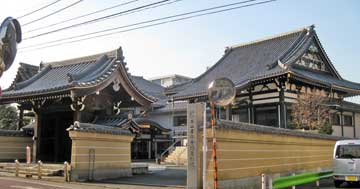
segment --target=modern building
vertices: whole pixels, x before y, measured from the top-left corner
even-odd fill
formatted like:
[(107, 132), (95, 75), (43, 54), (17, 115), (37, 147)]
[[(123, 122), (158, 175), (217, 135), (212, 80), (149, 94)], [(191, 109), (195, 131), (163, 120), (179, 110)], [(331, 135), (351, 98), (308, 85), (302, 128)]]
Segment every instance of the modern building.
[(191, 81), (192, 78), (191, 78), (184, 76), (176, 74), (172, 75), (169, 75), (158, 77), (151, 78), (149, 79), (150, 81), (160, 85), (164, 87), (169, 87), (182, 84), (187, 82)]

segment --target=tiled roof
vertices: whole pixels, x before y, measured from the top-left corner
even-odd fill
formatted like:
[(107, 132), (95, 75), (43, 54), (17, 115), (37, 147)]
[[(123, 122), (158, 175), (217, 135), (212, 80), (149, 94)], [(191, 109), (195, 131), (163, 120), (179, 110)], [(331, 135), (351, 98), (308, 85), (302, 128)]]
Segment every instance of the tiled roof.
[(136, 91), (149, 101), (154, 102), (158, 101), (161, 102), (166, 98), (163, 87), (146, 80), (144, 78), (136, 76), (131, 76), (127, 71), (126, 64), (122, 59), (122, 54), (117, 57), (116, 52), (120, 50), (117, 50), (109, 52), (62, 61), (46, 63), (42, 64), (43, 67), (40, 72), (34, 75), (29, 79), (25, 81), (17, 82), (8, 90), (3, 93), (3, 96), (0, 97), (0, 101), (5, 101), (9, 99), (13, 99), (40, 98), (50, 98), (51, 95), (57, 96), (61, 95), (66, 96), (70, 96), (70, 90), (86, 90), (94, 92), (95, 88), (106, 84), (112, 78), (117, 77), (114, 71), (120, 68), (127, 79), (130, 87)]
[(93, 124), (102, 125), (108, 126), (119, 127), (128, 122), (130, 120), (125, 117), (125, 116), (120, 115), (118, 116), (113, 116), (101, 117), (96, 119), (92, 122)]
[(164, 132), (170, 131), (170, 129), (168, 129), (161, 125), (155, 121), (150, 119), (144, 118), (135, 118), (134, 121), (135, 122), (140, 125), (144, 124), (148, 124), (152, 126), (157, 128), (158, 129), (162, 131), (166, 131)]
[(269, 65), (273, 65), (275, 63), (287, 52), (293, 47), (296, 42), (306, 35), (306, 29), (302, 29), (294, 32), (268, 39), (238, 46), (235, 46), (228, 48), (222, 58), (213, 66), (204, 73), (192, 81), (191, 85), (187, 85), (187, 88), (175, 95), (175, 98), (183, 97), (200, 96), (207, 94), (207, 88), (211, 81), (217, 78), (226, 77), (233, 81), (235, 85), (241, 85), (249, 82), (251, 78), (255, 78), (259, 76), (285, 71), (277, 66), (272, 69), (268, 69)]
[(157, 84), (147, 80), (142, 77), (138, 76), (131, 76), (131, 79), (137, 88), (142, 91), (146, 94), (158, 99), (165, 99), (166, 97), (164, 94), (164, 92), (165, 88), (160, 85)]
[(16, 75), (14, 80), (12, 84), (9, 88), (10, 89), (12, 89), (14, 87), (15, 83), (17, 83), (25, 81), (29, 79), (33, 76), (38, 73), (39, 69), (39, 67), (34, 65), (24, 63), (20, 63), (20, 67), (19, 67)]
[[(226, 77), (233, 81), (237, 88), (241, 88), (247, 86), (250, 82), (286, 74), (292, 71), (300, 75), (309, 79), (315, 79), (322, 83), (349, 88), (352, 90), (360, 90), (360, 84), (352, 82), (342, 79), (330, 61), (320, 43), (313, 26), (308, 27), (269, 38), (248, 43), (227, 48), (222, 58), (213, 66), (201, 75), (187, 84), (176, 87), (169, 90), (178, 93), (173, 96), (175, 100), (184, 100), (193, 97), (207, 96), (207, 88), (211, 81), (217, 78)], [(293, 63), (305, 53), (314, 41), (318, 44), (327, 62), (330, 67), (331, 75), (324, 75), (301, 71), (292, 67)], [(354, 91), (360, 95), (360, 91)]]
[(67, 131), (75, 131), (86, 132), (99, 133), (117, 135), (132, 135), (132, 134), (129, 130), (117, 127), (107, 126), (94, 124), (88, 123), (84, 123), (76, 122), (68, 128)]
[(93, 124), (100, 125), (116, 127), (124, 128), (135, 127), (139, 127), (138, 125), (144, 124), (148, 124), (152, 126), (154, 126), (163, 131), (170, 131), (158, 123), (150, 119), (144, 118), (140, 118), (128, 119), (121, 115), (118, 116), (102, 117), (94, 121)]
[[(68, 94), (70, 89), (79, 87), (95, 85), (100, 82), (99, 78), (107, 72), (111, 72), (107, 76), (119, 66), (116, 62), (114, 57), (110, 57), (104, 54), (102, 55), (98, 55), (102, 58), (92, 56), (76, 59), (59, 62), (48, 63), (44, 64), (44, 68), (38, 73), (29, 79), (25, 81), (21, 82), (15, 84), (12, 90), (4, 91), (2, 98), (13, 97), (23, 97), (35, 95), (40, 95), (46, 93), (57, 93), (67, 91)], [(102, 80), (106, 79), (104, 76)]]
[(342, 101), (338, 104), (340, 105), (339, 108), (345, 110), (351, 111), (360, 112), (360, 104), (355, 103), (343, 100), (344, 101)]

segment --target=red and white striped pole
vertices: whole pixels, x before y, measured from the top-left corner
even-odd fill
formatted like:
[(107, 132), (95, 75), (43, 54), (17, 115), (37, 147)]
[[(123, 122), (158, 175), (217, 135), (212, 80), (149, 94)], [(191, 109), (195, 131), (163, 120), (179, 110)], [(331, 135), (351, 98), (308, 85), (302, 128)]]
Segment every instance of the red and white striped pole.
[(212, 136), (212, 144), (213, 142), (212, 156), (214, 172), (213, 174), (214, 180), (214, 189), (218, 189), (218, 166), (217, 162), (216, 139), (215, 125), (216, 125), (215, 108), (214, 104), (212, 103), (210, 103), (211, 109), (211, 118)]
[(208, 91), (208, 97), (210, 102), (211, 110), (211, 116), (212, 136), (212, 140), (213, 144), (212, 155), (213, 164), (214, 172), (213, 170), (214, 184), (214, 189), (218, 189), (218, 172), (217, 151), (216, 129), (215, 128), (216, 124), (215, 107), (218, 106), (223, 107), (227, 106), (235, 99), (236, 93), (235, 87), (233, 82), (230, 79), (226, 78), (218, 78), (213, 81), (209, 84)]

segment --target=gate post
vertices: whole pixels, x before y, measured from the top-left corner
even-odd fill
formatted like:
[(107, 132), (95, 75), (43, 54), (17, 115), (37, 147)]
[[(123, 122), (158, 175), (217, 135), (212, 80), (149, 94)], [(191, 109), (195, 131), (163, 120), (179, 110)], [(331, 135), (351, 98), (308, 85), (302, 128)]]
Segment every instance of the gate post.
[[(201, 167), (200, 154), (198, 146), (200, 141), (199, 140), (198, 132), (200, 127), (203, 125), (203, 120), (204, 103), (195, 103), (193, 104), (188, 104), (187, 109), (187, 136), (188, 144), (187, 142), (188, 155), (187, 178), (187, 189), (201, 189)], [(207, 183), (202, 183), (205, 184)]]

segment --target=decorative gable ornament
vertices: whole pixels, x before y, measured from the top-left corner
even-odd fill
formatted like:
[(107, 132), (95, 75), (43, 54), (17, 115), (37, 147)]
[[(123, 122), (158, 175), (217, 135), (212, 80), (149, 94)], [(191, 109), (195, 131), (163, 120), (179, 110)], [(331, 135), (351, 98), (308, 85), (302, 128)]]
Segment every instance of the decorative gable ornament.
[(329, 72), (328, 67), (327, 69), (326, 65), (321, 56), (320, 51), (316, 45), (315, 44), (311, 44), (313, 45), (310, 45), (307, 51), (297, 60), (296, 64), (301, 66), (315, 70), (327, 72)]

